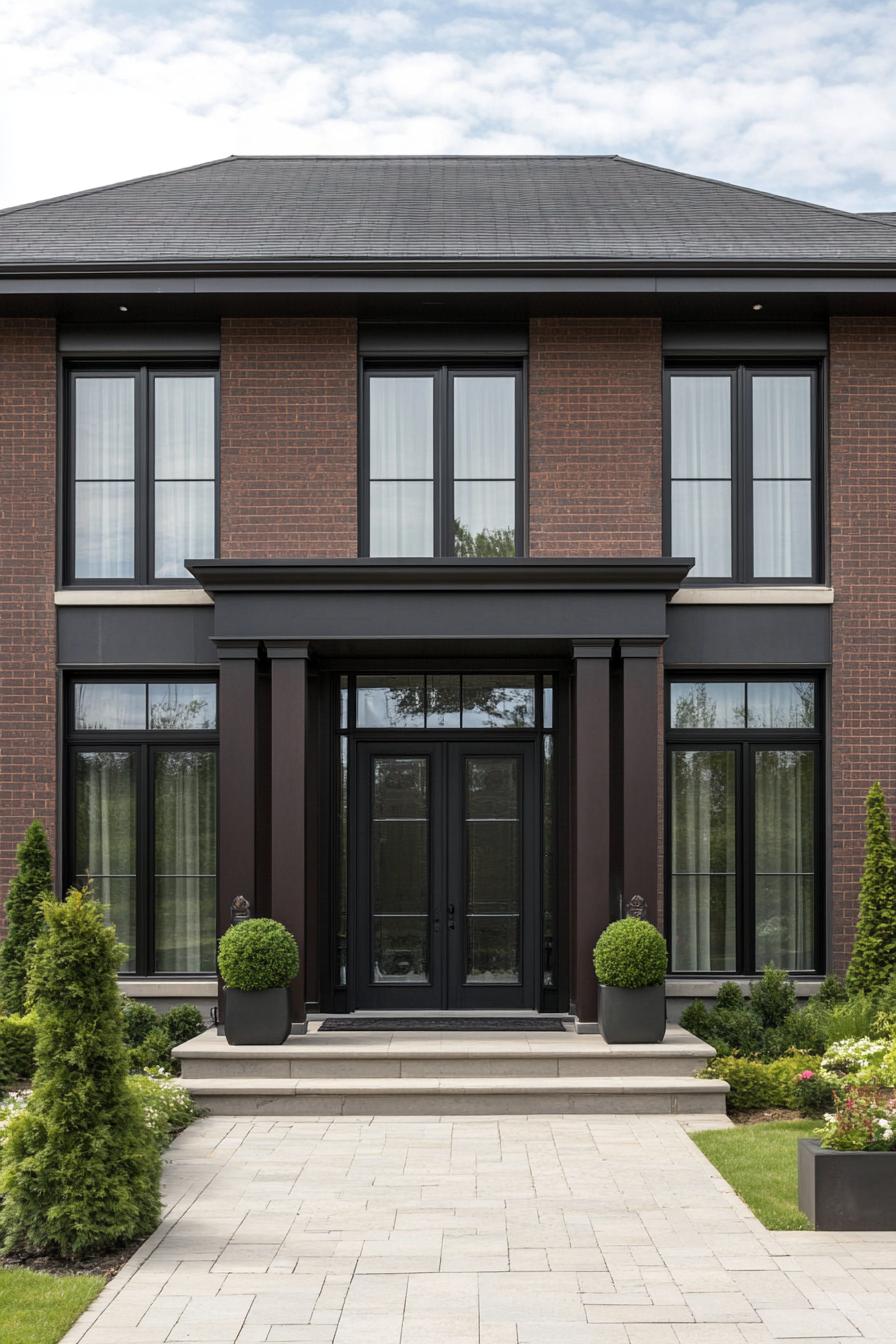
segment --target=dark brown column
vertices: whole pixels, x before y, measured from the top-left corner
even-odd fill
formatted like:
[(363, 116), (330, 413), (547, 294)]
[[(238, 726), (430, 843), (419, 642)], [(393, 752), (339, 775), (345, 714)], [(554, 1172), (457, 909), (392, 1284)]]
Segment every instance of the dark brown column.
[(597, 1031), (597, 984), (593, 967), (593, 948), (598, 936), (610, 919), (610, 828), (609, 824), (610, 780), (609, 749), (610, 709), (609, 672), (612, 640), (576, 644), (572, 650), (575, 662), (574, 785), (575, 839), (572, 890), (573, 899), (571, 963), (574, 977), (574, 997), (577, 1031)]
[(638, 914), (655, 923), (657, 918), (658, 861), (659, 853), (658, 785), (659, 771), (658, 660), (662, 647), (662, 640), (630, 642), (622, 640), (623, 756), (622, 800), (623, 810), (623, 879), (622, 914)]
[(271, 666), (271, 915), (291, 930), (299, 945), (300, 969), (291, 991), (293, 1031), (304, 1031), (306, 1024), (306, 966), (309, 950), (306, 938), (306, 795), (307, 675), (308, 647), (304, 642), (287, 640), (266, 642)]
[[(255, 873), (256, 869), (256, 756), (257, 722), (256, 681), (258, 648), (257, 641), (220, 640), (217, 645), (220, 663), (219, 686), (219, 866), (217, 932), (220, 937), (232, 923), (232, 904), (237, 897), (245, 897), (252, 914), (256, 913)], [(223, 988), (219, 979), (219, 1021), (223, 1022), (224, 1012)]]

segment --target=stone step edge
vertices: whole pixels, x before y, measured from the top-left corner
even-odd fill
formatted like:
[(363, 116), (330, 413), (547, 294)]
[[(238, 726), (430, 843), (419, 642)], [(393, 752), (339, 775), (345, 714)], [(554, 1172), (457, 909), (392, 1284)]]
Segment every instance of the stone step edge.
[(723, 1080), (670, 1076), (642, 1077), (522, 1077), (463, 1078), (354, 1078), (332, 1079), (248, 1078), (183, 1078), (180, 1083), (194, 1096), (233, 1095), (252, 1095), (287, 1096), (291, 1095), (384, 1094), (424, 1095), (434, 1093), (514, 1094), (524, 1092), (599, 1093), (608, 1095), (625, 1094), (647, 1095), (668, 1093), (727, 1094), (730, 1086)]
[(528, 1058), (601, 1059), (611, 1063), (613, 1059), (631, 1059), (660, 1060), (664, 1058), (709, 1060), (716, 1055), (713, 1047), (703, 1042), (659, 1044), (655, 1046), (591, 1044), (587, 1038), (575, 1037), (576, 1044), (564, 1046), (540, 1043), (532, 1050), (515, 1049), (509, 1046), (473, 1049), (459, 1041), (457, 1045), (416, 1045), (412, 1042), (395, 1042), (331, 1045), (312, 1044), (307, 1038), (295, 1038), (297, 1043), (274, 1046), (228, 1046), (222, 1038), (202, 1044), (203, 1038), (199, 1037), (173, 1048), (172, 1053), (175, 1058), (193, 1060), (271, 1060), (307, 1058), (325, 1060), (404, 1058), (419, 1060), (441, 1060), (478, 1058), (499, 1060)]

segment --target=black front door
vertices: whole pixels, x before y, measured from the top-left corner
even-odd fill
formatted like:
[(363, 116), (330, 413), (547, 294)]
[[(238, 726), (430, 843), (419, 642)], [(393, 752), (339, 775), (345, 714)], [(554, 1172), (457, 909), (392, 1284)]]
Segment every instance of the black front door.
[(516, 1009), (537, 1007), (537, 931), (539, 924), (537, 771), (535, 741), (434, 740), (410, 737), (403, 741), (360, 741), (357, 746), (354, 1007), (365, 1009)]

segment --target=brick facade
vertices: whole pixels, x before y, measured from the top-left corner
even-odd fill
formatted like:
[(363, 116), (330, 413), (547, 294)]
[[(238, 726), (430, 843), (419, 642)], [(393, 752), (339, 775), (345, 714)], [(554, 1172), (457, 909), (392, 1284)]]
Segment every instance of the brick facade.
[(54, 831), (56, 754), (55, 739), (55, 624), (56, 370), (55, 323), (50, 319), (0, 319), (0, 628), (4, 634), (0, 646), (0, 899), (15, 868), (15, 851), (28, 824), (36, 817), (45, 823), (52, 842)]
[(534, 556), (655, 556), (662, 553), (662, 373), (661, 322), (651, 318), (538, 318), (530, 323), (529, 402), (530, 553)]
[(221, 554), (223, 558), (333, 558), (357, 556), (357, 340), (355, 319), (223, 319), (221, 328)]
[(832, 746), (832, 933), (835, 968), (842, 969), (847, 962), (854, 929), (864, 846), (864, 797), (871, 783), (879, 779), (896, 811), (896, 749), (893, 742), (896, 717), (896, 318), (832, 318), (830, 330), (830, 494), (831, 574), (835, 595), (833, 611)]

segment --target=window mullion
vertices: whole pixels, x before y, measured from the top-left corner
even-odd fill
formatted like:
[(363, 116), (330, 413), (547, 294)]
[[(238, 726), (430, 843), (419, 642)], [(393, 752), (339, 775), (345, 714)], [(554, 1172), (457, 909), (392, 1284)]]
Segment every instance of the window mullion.
[(736, 372), (736, 461), (733, 485), (736, 497), (736, 532), (735, 581), (748, 582), (752, 577), (752, 500), (751, 465), (752, 455), (749, 447), (747, 426), (749, 417), (749, 375), (742, 364)]
[(442, 366), (437, 376), (438, 396), (434, 398), (436, 419), (435, 432), (435, 479), (437, 530), (436, 554), (443, 556), (454, 556), (453, 527), (454, 492), (453, 471), (453, 418), (450, 406), (451, 379), (447, 366)]
[(151, 490), (149, 480), (150, 469), (147, 421), (148, 403), (147, 369), (144, 365), (137, 373), (135, 404), (136, 421), (135, 430), (135, 544), (136, 550), (134, 574), (136, 583), (150, 584), (151, 580), (150, 536), (151, 532)]

